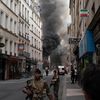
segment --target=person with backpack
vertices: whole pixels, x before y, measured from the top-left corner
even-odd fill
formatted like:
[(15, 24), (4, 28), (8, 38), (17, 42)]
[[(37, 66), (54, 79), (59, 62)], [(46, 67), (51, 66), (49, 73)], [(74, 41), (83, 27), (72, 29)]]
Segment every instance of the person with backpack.
[(32, 79), (30, 84), (32, 91), (32, 96), (33, 94), (32, 100), (44, 100), (46, 98), (46, 94), (48, 96), (49, 100), (53, 100), (54, 99), (51, 93), (48, 85), (47, 82), (44, 82), (46, 81), (41, 78), (41, 71), (38, 69), (36, 69), (34, 75), (34, 79)]

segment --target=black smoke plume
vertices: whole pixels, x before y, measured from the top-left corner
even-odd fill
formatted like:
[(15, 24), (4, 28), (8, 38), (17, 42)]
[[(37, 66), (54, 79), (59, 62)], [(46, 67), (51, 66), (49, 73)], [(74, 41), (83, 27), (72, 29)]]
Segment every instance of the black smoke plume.
[(58, 31), (62, 24), (61, 18), (61, 14), (60, 9), (59, 9), (57, 0), (40, 0), (41, 14), (41, 16), (43, 24), (43, 55), (45, 56), (49, 56), (54, 49), (57, 48), (57, 47), (60, 43), (60, 39), (58, 34), (60, 33)]

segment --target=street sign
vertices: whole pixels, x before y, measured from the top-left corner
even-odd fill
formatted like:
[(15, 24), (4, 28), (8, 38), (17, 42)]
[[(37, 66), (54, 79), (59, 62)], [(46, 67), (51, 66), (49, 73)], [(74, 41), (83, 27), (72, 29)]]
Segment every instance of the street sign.
[(79, 38), (69, 38), (69, 44), (78, 44), (81, 39)]
[(0, 47), (4, 47), (6, 45), (4, 43), (0, 43)]
[(24, 44), (23, 43), (19, 43), (18, 46), (18, 51), (23, 51), (24, 49)]

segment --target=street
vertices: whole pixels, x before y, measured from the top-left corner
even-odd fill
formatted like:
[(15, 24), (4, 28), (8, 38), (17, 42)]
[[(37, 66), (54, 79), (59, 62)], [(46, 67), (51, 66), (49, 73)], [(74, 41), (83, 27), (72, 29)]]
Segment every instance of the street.
[[(21, 79), (19, 80), (14, 80), (4, 81), (0, 81), (0, 100), (25, 100), (25, 95), (22, 91), (23, 87), (24, 89), (25, 83), (27, 79)], [(48, 75), (50, 76), (45, 76), (45, 75), (44, 73), (44, 78), (48, 83), (49, 85), (52, 77), (52, 72)], [(61, 88), (59, 89), (60, 91), (60, 95), (62, 91), (63, 90), (61, 90), (63, 86), (63, 84), (60, 85)], [(63, 81), (63, 77), (64, 76), (60, 77), (61, 83)], [(51, 89), (51, 90), (53, 94), (52, 87)], [(61, 98), (61, 95), (58, 97)]]
[[(25, 95), (22, 91), (22, 90), (25, 85), (25, 83), (27, 79), (22, 79), (18, 80), (14, 80), (4, 81), (0, 81), (0, 100), (25, 100)], [(84, 97), (84, 95), (81, 89), (78, 85), (77, 83), (73, 84), (71, 84), (70, 77), (69, 75), (64, 75), (66, 76), (60, 76), (60, 80), (59, 91), (59, 95), (58, 93), (59, 97), (58, 96), (59, 100), (85, 100)], [(50, 72), (48, 76), (47, 75), (46, 77), (44, 73), (44, 78), (48, 83), (50, 86), (50, 82), (52, 77), (52, 72)], [(51, 87), (51, 91), (53, 95), (53, 90)], [(46, 100), (48, 100), (47, 98)]]
[(19, 80), (19, 82), (15, 82), (14, 80), (11, 82), (0, 82), (0, 100), (24, 100), (25, 96), (22, 92), (23, 86), (24, 88), (25, 82), (27, 80), (23, 79), (25, 80)]

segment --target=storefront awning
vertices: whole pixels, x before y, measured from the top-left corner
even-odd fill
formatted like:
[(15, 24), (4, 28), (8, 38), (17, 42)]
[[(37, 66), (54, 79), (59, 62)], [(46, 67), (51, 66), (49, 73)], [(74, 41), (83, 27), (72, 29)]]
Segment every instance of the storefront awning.
[(79, 47), (79, 58), (80, 58), (87, 53), (91, 53), (95, 52), (95, 45), (93, 36), (93, 32), (88, 30), (87, 29), (86, 33), (81, 41), (80, 40)]

